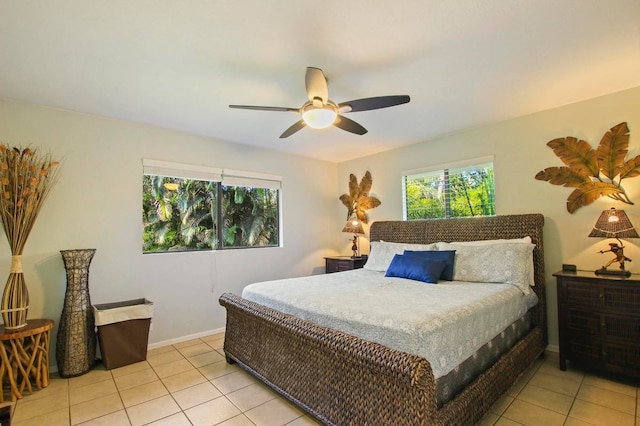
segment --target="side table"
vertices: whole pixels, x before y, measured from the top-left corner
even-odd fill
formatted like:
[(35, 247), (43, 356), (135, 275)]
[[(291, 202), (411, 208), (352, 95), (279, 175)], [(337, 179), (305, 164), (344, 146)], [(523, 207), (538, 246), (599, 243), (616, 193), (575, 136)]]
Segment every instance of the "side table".
[[(39, 390), (49, 385), (49, 354), (50, 332), (54, 324), (53, 320), (47, 319), (28, 320), (26, 326), (18, 330), (6, 331), (4, 326), (0, 326), (0, 383), (4, 383), (5, 374), (10, 384), (12, 401), (22, 398), (24, 389), (27, 388), (29, 392), (33, 393), (31, 380)], [(4, 402), (4, 397), (0, 391), (0, 402)]]
[(640, 276), (634, 274), (630, 277), (596, 275), (588, 270), (574, 272), (558, 272), (553, 274), (557, 280), (558, 318), (560, 369), (565, 371), (567, 359), (576, 364), (616, 374), (621, 374), (628, 378), (640, 378)]
[(330, 257), (325, 257), (325, 273), (331, 273), (344, 271), (362, 268), (366, 262), (368, 258), (366, 256), (353, 258), (349, 256), (332, 256)]

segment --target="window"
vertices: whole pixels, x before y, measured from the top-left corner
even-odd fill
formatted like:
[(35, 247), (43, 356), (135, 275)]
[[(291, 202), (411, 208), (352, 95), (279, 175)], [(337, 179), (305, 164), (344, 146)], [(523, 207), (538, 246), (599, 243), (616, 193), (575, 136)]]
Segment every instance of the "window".
[(495, 215), (493, 160), (492, 156), (443, 166), (433, 169), (414, 170), (403, 173), (403, 190), (404, 220), (474, 216), (488, 216)]
[(269, 247), (280, 246), (280, 203), (281, 177), (277, 176), (243, 171), (195, 166), (144, 159), (143, 167), (143, 253), (178, 251), (190, 251), (253, 247)]

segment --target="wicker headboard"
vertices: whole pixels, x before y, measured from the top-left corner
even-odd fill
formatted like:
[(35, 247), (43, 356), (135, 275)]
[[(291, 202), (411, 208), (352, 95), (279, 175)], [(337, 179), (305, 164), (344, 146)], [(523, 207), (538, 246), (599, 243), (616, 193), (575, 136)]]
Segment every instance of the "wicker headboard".
[(512, 239), (530, 236), (535, 246), (533, 253), (535, 285), (534, 289), (539, 299), (537, 321), (542, 327), (546, 343), (546, 305), (543, 236), (544, 215), (538, 214), (524, 214), (522, 215), (509, 215), (486, 217), (401, 221), (386, 221), (374, 222), (370, 229), (370, 241), (404, 242), (409, 243), (423, 244), (437, 242), (468, 241), (498, 239)]

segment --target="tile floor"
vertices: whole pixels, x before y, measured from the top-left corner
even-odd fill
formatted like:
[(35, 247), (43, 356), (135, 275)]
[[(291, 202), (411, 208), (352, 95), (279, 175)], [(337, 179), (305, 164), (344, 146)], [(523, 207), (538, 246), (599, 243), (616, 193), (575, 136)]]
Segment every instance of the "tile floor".
[[(39, 426), (72, 425), (156, 425), (179, 426), (185, 425), (262, 426), (292, 426), (317, 425), (315, 421), (240, 369), (225, 362), (222, 349), (224, 335), (216, 335), (150, 350), (146, 361), (111, 370), (99, 367), (78, 378), (62, 379), (53, 375), (49, 387), (26, 396), (13, 405), (12, 426), (35, 425)], [(532, 367), (492, 409), (478, 425), (559, 425), (574, 426), (591, 425), (640, 426), (640, 395), (637, 387), (615, 382), (573, 370), (562, 372), (557, 367), (557, 354), (550, 353), (537, 361)]]

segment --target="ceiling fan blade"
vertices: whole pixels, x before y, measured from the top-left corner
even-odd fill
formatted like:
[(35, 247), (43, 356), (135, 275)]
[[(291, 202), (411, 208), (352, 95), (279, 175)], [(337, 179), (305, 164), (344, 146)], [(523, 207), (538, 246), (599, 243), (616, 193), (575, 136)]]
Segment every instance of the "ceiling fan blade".
[(326, 78), (322, 70), (318, 68), (311, 67), (307, 67), (305, 78), (305, 84), (308, 97), (311, 102), (316, 98), (320, 98), (324, 106), (328, 102), (328, 86)]
[(355, 134), (362, 135), (366, 134), (369, 131), (362, 126), (356, 122), (348, 118), (339, 115), (333, 125), (344, 130)]
[(230, 108), (243, 109), (253, 110), (270, 111), (280, 111), (289, 112), (289, 111), (298, 113), (300, 111), (299, 108), (278, 107), (264, 106), (259, 106), (239, 105), (229, 105)]
[(280, 136), (280, 138), (286, 138), (290, 136), (300, 130), (306, 126), (306, 124), (303, 120), (299, 120), (299, 121), (295, 123), (283, 132)]
[(341, 103), (338, 105), (340, 112), (354, 112), (371, 110), (390, 107), (410, 102), (410, 97), (407, 95), (395, 95), (393, 96), (387, 96), (373, 97), (354, 100)]

